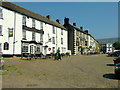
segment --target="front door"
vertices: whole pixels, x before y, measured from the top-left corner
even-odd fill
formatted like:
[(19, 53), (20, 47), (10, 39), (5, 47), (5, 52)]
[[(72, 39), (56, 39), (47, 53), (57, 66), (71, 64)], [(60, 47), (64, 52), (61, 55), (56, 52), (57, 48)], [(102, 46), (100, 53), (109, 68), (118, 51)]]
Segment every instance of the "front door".
[(30, 45), (30, 54), (34, 54), (34, 46), (32, 45)]

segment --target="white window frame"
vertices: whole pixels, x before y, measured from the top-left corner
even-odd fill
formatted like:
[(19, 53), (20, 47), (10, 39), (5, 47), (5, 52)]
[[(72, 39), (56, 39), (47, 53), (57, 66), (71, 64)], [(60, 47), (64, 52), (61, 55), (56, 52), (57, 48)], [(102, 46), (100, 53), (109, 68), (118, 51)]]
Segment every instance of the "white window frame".
[(43, 22), (40, 22), (40, 29), (43, 30)]
[(24, 35), (22, 36), (24, 40), (25, 38), (26, 40), (26, 30), (23, 30), (22, 34)]
[[(29, 49), (28, 46), (26, 46), (26, 45), (22, 47), (22, 53), (27, 53)], [(25, 48), (23, 47), (27, 47), (27, 49)]]
[(35, 28), (36, 24), (35, 23), (35, 19), (32, 19), (32, 27)]
[(35, 32), (32, 32), (32, 41), (35, 41), (36, 40), (36, 36)]

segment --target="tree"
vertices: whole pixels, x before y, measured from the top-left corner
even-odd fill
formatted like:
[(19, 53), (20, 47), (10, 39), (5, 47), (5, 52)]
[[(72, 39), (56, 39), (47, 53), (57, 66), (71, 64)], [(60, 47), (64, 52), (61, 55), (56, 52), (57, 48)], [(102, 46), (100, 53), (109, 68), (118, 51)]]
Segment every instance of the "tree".
[(120, 42), (118, 40), (117, 42), (113, 43), (113, 47), (117, 50), (120, 50)]

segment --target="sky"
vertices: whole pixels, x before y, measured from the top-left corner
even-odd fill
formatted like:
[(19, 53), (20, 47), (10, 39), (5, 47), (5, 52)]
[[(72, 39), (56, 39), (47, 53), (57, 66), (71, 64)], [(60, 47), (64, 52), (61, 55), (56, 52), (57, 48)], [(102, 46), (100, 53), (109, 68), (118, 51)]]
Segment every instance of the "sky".
[(64, 23), (64, 18), (66, 17), (70, 19), (70, 24), (73, 24), (75, 22), (78, 28), (81, 26), (83, 26), (84, 29), (89, 31), (90, 34), (97, 39), (108, 38), (118, 37), (118, 2), (12, 2), (14, 3), (25, 8), (37, 13), (43, 16), (45, 16), (50, 15), (52, 20), (56, 21), (56, 19), (60, 19), (62, 26)]

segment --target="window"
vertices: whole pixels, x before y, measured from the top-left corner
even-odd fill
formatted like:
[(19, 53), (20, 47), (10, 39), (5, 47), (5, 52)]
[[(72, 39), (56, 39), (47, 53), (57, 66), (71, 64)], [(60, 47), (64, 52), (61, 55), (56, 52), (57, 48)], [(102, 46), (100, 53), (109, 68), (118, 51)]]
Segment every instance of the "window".
[(26, 39), (26, 30), (23, 30), (23, 39)]
[(85, 46), (89, 45), (88, 44), (87, 40), (86, 42), (85, 40)]
[(55, 53), (55, 47), (52, 47), (52, 52)]
[(0, 53), (2, 50), (2, 44), (0, 42)]
[(40, 42), (43, 42), (43, 36), (44, 35), (40, 34)]
[(35, 41), (35, 32), (32, 32), (32, 41)]
[(53, 34), (55, 34), (55, 26), (53, 26)]
[(8, 33), (9, 37), (13, 37), (13, 28), (8, 28), (8, 32), (10, 33)]
[(52, 37), (52, 43), (55, 44), (55, 37)]
[(43, 30), (43, 22), (40, 22), (40, 29)]
[(24, 25), (26, 25), (26, 16), (23, 16), (22, 23)]
[(3, 11), (4, 10), (0, 9), (0, 19), (4, 18), (3, 17)]
[(2, 35), (2, 25), (0, 25), (0, 35)]
[(6, 41), (4, 44), (4, 50), (9, 50), (9, 45)]
[(61, 44), (63, 44), (63, 38), (61, 38)]
[(63, 35), (63, 29), (61, 29), (61, 35)]
[(36, 52), (40, 52), (40, 47), (37, 47), (37, 48)]
[(28, 52), (28, 46), (23, 46), (22, 51), (23, 52)]
[(30, 49), (30, 54), (33, 54), (33, 46), (31, 44)]
[(35, 21), (36, 20), (32, 19), (32, 27), (35, 28)]

